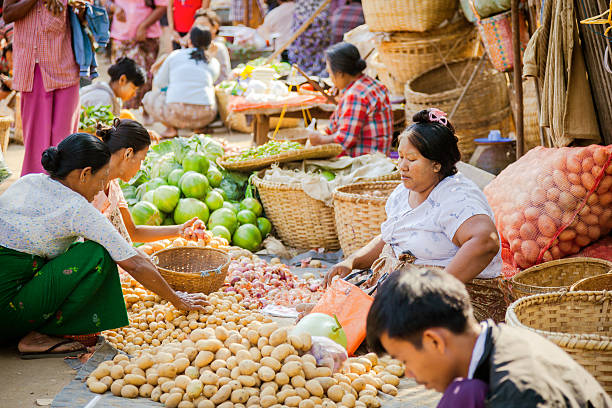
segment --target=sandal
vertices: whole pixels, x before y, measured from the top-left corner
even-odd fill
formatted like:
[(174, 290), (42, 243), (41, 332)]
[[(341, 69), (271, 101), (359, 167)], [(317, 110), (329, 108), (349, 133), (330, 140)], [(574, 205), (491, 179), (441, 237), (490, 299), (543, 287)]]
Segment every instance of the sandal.
[(76, 357), (81, 354), (87, 351), (84, 346), (80, 349), (62, 352), (52, 352), (56, 349), (61, 346), (66, 344), (75, 343), (75, 341), (70, 339), (66, 339), (50, 347), (46, 350), (41, 352), (19, 352), (21, 359), (28, 360), (32, 359), (53, 358)]

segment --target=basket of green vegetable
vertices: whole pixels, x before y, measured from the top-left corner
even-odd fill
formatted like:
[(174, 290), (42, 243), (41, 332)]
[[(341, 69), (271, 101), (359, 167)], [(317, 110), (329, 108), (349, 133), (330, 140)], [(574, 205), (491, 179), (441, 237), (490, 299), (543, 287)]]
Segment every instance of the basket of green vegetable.
[(283, 163), (311, 159), (325, 159), (335, 157), (342, 153), (342, 146), (338, 144), (328, 144), (317, 146), (310, 146), (306, 147), (299, 143), (294, 141), (279, 141), (271, 140), (266, 144), (245, 150), (238, 154), (229, 156), (224, 156), (216, 160), (218, 164), (228, 170), (243, 171), (251, 171), (260, 170), (276, 163)]
[(102, 106), (96, 106), (82, 107), (81, 110), (79, 125), (79, 131), (94, 134), (96, 133), (97, 125), (99, 123), (105, 126), (112, 126), (114, 118), (110, 105), (104, 105)]

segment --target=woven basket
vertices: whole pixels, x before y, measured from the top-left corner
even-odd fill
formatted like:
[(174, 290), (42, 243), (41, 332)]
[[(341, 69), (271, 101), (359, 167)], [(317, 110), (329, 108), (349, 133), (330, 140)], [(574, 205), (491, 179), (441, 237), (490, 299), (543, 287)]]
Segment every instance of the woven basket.
[[(459, 145), (463, 160), (467, 161), (475, 147), (473, 140), (479, 137), (486, 137), (490, 129), (498, 129), (505, 135), (512, 127), (511, 113), (505, 75), (493, 69), (489, 62), (485, 62), (471, 83), (451, 121), (455, 128), (460, 141)], [(440, 65), (422, 74), (408, 82), (405, 87), (406, 107), (406, 117), (412, 117), (416, 112), (433, 107), (440, 109), (450, 114), (454, 108), (464, 90), (465, 86), (479, 62), (479, 58), (470, 58)]]
[(570, 291), (612, 291), (612, 273), (607, 273), (599, 275), (585, 278), (575, 283), (571, 286)]
[(612, 292), (594, 292), (576, 291), (578, 292), (554, 293), (535, 295), (520, 299), (512, 304), (508, 309), (506, 316), (506, 323), (511, 326), (523, 328), (529, 330), (545, 337), (563, 349), (597, 379), (607, 393), (612, 393), (612, 320), (610, 316), (612, 308)]
[(576, 257), (546, 262), (526, 269), (513, 276), (510, 283), (512, 293), (515, 299), (535, 294), (550, 293), (569, 289), (573, 284), (582, 279), (589, 277), (607, 273), (612, 269), (612, 262), (596, 258)]
[(445, 61), (451, 61), (474, 56), (478, 51), (478, 37), (476, 29), (473, 25), (468, 24), (464, 19), (456, 23), (450, 24), (443, 28), (422, 34), (406, 32), (392, 34), (389, 38), (381, 43), (378, 50), (380, 62), (399, 83), (404, 83), (410, 80)]
[[(216, 88), (215, 92), (216, 94), (218, 105), (218, 110), (222, 121), (227, 128), (243, 133), (253, 133), (253, 124), (248, 122), (245, 114), (238, 112), (230, 113), (227, 107), (228, 106), (230, 97), (224, 90)], [(296, 127), (300, 124), (300, 119), (294, 118), (283, 118), (280, 128), (291, 128)], [(270, 128), (275, 129), (280, 118), (274, 117), (270, 117)]]
[(429, 30), (438, 26), (444, 21), (453, 17), (458, 7), (458, 0), (363, 0), (362, 2), (364, 17), (371, 31), (382, 31), (386, 32), (395, 31), (406, 31), (421, 32)]
[(387, 66), (380, 61), (380, 54), (377, 53), (373, 60), (372, 64), (375, 68), (378, 75), (379, 81), (383, 83), (388, 89), (392, 96), (399, 96), (403, 97), (405, 81), (397, 80), (394, 76), (390, 71)]
[(153, 255), (153, 261), (157, 264), (159, 272), (172, 288), (176, 290), (193, 293), (201, 293), (208, 294), (216, 291), (222, 287), (226, 277), (230, 259), (227, 253), (217, 249), (193, 247), (179, 247), (161, 250)]
[(235, 162), (227, 161), (227, 155), (217, 159), (217, 164), (229, 170), (248, 172), (263, 169), (275, 163), (284, 163), (294, 161), (299, 161), (309, 159), (327, 159), (336, 157), (343, 152), (342, 145), (332, 143), (317, 146), (305, 147), (301, 149), (287, 151), (276, 155), (255, 159)]
[[(350, 255), (364, 246), (380, 233), (380, 226), (386, 219), (385, 205), (388, 197), (401, 181), (378, 181), (376, 182), (369, 182), (355, 183), (337, 188), (333, 194), (335, 220), (338, 238), (345, 257)], [(374, 197), (363, 193), (378, 191), (384, 193), (380, 196)]]
[(10, 128), (13, 121), (12, 117), (4, 116), (0, 116), (0, 149), (2, 152), (6, 152), (8, 145), (10, 137)]
[(300, 128), (280, 129), (274, 136), (274, 129), (268, 133), (268, 139), (272, 140), (281, 141), (294, 141), (299, 143), (305, 145), (308, 140), (308, 132), (305, 128), (299, 127)]

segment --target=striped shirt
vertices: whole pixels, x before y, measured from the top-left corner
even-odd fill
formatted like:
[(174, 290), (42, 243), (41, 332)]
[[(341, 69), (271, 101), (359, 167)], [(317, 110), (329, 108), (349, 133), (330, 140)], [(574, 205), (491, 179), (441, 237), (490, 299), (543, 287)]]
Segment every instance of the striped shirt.
[[(66, 9), (58, 16), (54, 15), (45, 8), (43, 1), (38, 1), (23, 18), (14, 22), (14, 73), (13, 88), (18, 91), (31, 92), (33, 87), (35, 64), (39, 65), (41, 71), (44, 87), (47, 92), (72, 86), (79, 84), (79, 69), (72, 50), (71, 30)], [(62, 0), (63, 5), (67, 6), (67, 0)]]

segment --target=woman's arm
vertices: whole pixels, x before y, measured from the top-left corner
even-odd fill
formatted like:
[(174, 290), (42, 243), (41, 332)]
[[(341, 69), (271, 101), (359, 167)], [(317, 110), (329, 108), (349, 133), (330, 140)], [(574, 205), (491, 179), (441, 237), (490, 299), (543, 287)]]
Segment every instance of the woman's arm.
[(38, 0), (5, 0), (3, 8), (3, 13), (2, 17), (4, 21), (8, 24), (21, 19), (31, 10)]
[(324, 287), (329, 286), (335, 276), (339, 276), (342, 278), (350, 274), (353, 269), (366, 269), (371, 267), (374, 262), (380, 255), (385, 244), (380, 234), (365, 246), (354, 253), (341, 262), (333, 266), (327, 273), (323, 282)]
[(157, 6), (149, 15), (139, 26), (137, 30), (136, 37), (136, 41), (141, 42), (147, 39), (146, 32), (148, 27), (160, 20), (166, 12), (166, 6)]
[(121, 207), (119, 208), (125, 227), (133, 242), (152, 242), (160, 240), (180, 237), (184, 237), (188, 239), (197, 239), (194, 233), (187, 233), (187, 229), (193, 226), (197, 219), (196, 217), (184, 224), (167, 226), (155, 226), (135, 225), (128, 209), (129, 208)]
[(312, 146), (314, 146), (326, 144), (330, 144), (335, 142), (335, 135), (328, 135), (320, 132), (314, 131), (309, 134), (309, 140)]
[(497, 254), (499, 250), (499, 239), (496, 227), (489, 216), (481, 214), (473, 216), (467, 220), (458, 228), (453, 239), (453, 243), (460, 247), (450, 264), (446, 267), (446, 271), (453, 275), (464, 283), (468, 282), (480, 274), (489, 264)]
[(147, 289), (153, 292), (174, 305), (177, 309), (186, 310), (203, 310), (208, 304), (204, 295), (200, 294), (187, 294), (174, 291), (163, 278), (159, 273), (157, 269), (145, 256), (139, 254), (123, 261), (118, 262), (118, 265), (126, 271)]

